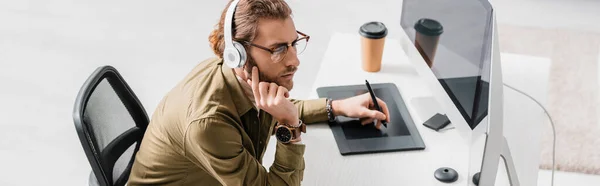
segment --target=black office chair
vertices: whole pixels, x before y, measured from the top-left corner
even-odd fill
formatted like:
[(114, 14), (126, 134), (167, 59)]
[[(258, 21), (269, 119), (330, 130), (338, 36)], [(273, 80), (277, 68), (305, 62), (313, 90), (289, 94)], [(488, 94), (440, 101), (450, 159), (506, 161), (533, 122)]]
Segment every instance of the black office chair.
[(114, 186), (121, 186), (125, 185), (128, 179), (136, 152), (138, 151), (143, 136), (148, 124), (149, 120), (145, 110), (140, 102), (134, 93), (116, 69), (111, 66), (103, 66), (96, 69), (86, 81), (81, 88), (77, 96), (74, 108), (73, 115), (74, 123), (81, 143), (92, 169), (89, 179), (89, 185)]

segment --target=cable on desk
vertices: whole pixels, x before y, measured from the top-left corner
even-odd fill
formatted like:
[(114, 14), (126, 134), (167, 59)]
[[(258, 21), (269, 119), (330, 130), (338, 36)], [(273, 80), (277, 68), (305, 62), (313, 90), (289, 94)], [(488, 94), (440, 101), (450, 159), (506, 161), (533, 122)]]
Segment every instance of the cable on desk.
[(505, 84), (503, 85), (526, 96), (537, 103), (544, 111), (545, 113), (548, 117), (550, 121), (552, 127), (553, 135), (553, 141), (552, 160), (552, 169), (551, 182), (551, 186), (554, 186), (554, 178), (556, 166), (555, 168), (555, 159), (556, 141), (556, 137), (555, 124), (554, 126), (553, 120), (546, 108), (538, 101), (534, 98), (526, 93), (522, 92), (522, 91), (515, 88), (509, 85)]

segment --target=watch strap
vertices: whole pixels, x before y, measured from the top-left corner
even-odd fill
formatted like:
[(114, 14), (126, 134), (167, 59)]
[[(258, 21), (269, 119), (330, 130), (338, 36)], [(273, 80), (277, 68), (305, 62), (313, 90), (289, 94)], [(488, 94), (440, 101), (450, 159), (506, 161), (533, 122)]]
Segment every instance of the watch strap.
[(294, 136), (289, 142), (289, 143), (293, 143), (297, 142), (301, 140), (301, 138), (295, 136), (297, 135), (295, 133)]
[(330, 123), (335, 122), (336, 119), (334, 114), (332, 105), (331, 104), (333, 100), (334, 99), (328, 98), (326, 100), (326, 108), (328, 120)]

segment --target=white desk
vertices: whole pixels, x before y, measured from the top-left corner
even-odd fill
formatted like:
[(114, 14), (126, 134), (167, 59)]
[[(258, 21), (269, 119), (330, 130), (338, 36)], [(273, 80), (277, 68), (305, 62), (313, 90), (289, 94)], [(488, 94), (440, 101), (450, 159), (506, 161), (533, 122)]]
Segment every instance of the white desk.
[[(467, 185), (469, 150), (467, 143), (456, 130), (447, 130), (443, 132), (436, 132), (420, 125), (430, 116), (437, 112), (443, 112), (437, 106), (419, 109), (409, 106), (409, 112), (426, 145), (425, 150), (341, 156), (328, 124), (309, 125), (307, 134), (303, 134), (303, 139), (307, 145), (305, 154), (306, 168), (304, 175), (303, 185), (463, 185)], [(390, 39), (386, 41), (381, 71), (376, 73), (365, 72), (361, 69), (360, 52), (360, 39), (358, 35), (348, 34), (336, 34), (331, 39), (329, 45), (312, 89), (311, 98), (317, 98), (316, 88), (324, 86), (363, 84), (366, 78), (371, 84), (392, 82), (397, 86), (405, 102), (410, 106), (416, 98), (431, 96), (429, 87), (422, 82), (419, 75), (404, 53), (398, 41)], [(433, 176), (434, 171), (441, 167), (451, 167), (458, 171), (460, 179), (451, 184), (439, 182)]]
[[(365, 78), (371, 83), (394, 83), (398, 88), (416, 126), (426, 146), (425, 150), (405, 151), (342, 156), (339, 152), (337, 145), (331, 130), (326, 123), (308, 125), (307, 133), (303, 135), (303, 140), (306, 145), (305, 157), (306, 165), (302, 185), (348, 186), (355, 185), (427, 185), (472, 185), (471, 176), (476, 172), (469, 172), (469, 163), (473, 158), (470, 154), (470, 139), (465, 139), (460, 130), (453, 129), (436, 132), (423, 126), (424, 121), (437, 112), (451, 114), (443, 111), (432, 97), (432, 90), (424, 81), (437, 81), (433, 76), (426, 80), (418, 73), (414, 64), (404, 52), (401, 47), (409, 45), (406, 40), (401, 41), (387, 38), (382, 61), (382, 71), (375, 73), (364, 72), (361, 68), (360, 55), (360, 38), (358, 34), (334, 34), (330, 41), (319, 71), (315, 72), (316, 80), (311, 90), (310, 98), (319, 98), (315, 90), (319, 87), (326, 86), (364, 84)], [(452, 167), (460, 174), (458, 180), (450, 184), (440, 182), (433, 177), (434, 171), (441, 167)], [(508, 180), (502, 163), (498, 170), (496, 185), (508, 185)], [(271, 155), (274, 151), (274, 143), (270, 143), (263, 162), (266, 167), (270, 166), (273, 160)], [(464, 127), (453, 121), (447, 128), (456, 127)], [(524, 180), (522, 172), (519, 179)], [(424, 63), (420, 68), (427, 68)], [(537, 173), (531, 177), (537, 178)]]

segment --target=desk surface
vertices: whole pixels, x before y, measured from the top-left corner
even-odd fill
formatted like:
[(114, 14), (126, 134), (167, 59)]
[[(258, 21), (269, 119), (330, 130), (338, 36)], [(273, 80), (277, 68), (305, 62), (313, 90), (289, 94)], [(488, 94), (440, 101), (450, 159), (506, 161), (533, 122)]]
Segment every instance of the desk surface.
[[(306, 165), (302, 185), (383, 185), (472, 185), (470, 178), (473, 173), (469, 172), (469, 162), (473, 159), (470, 147), (470, 139), (465, 139), (461, 130), (453, 129), (436, 132), (422, 125), (425, 120), (437, 113), (446, 113), (433, 97), (432, 90), (401, 48), (408, 43), (389, 38), (386, 40), (381, 71), (374, 73), (365, 72), (361, 69), (360, 36), (356, 34), (338, 34), (333, 35), (318, 72), (316, 72), (316, 80), (311, 89), (310, 98), (319, 98), (315, 90), (319, 87), (328, 86), (362, 84), (366, 78), (371, 83), (394, 83), (398, 88), (416, 126), (427, 148), (423, 150), (377, 153), (342, 156), (339, 151), (331, 130), (326, 123), (312, 124), (307, 127), (307, 133), (303, 135), (303, 140), (306, 145), (305, 157)], [(441, 167), (452, 167), (459, 173), (459, 178), (456, 182), (448, 184), (437, 181), (433, 176), (435, 170)], [(272, 154), (275, 150), (275, 143), (269, 143), (263, 162), (265, 167), (271, 166), (273, 159)], [(502, 166), (499, 166), (496, 185), (507, 185), (507, 177)], [(464, 126), (450, 124), (447, 128), (459, 128)], [(273, 136), (271, 141), (277, 140)]]
[[(352, 34), (335, 34), (331, 39), (312, 90), (324, 86), (362, 84), (366, 78), (372, 83), (395, 83), (407, 105), (412, 118), (423, 139), (426, 146), (426, 150), (380, 153), (342, 156), (339, 152), (332, 133), (327, 124), (320, 124), (310, 125), (307, 133), (303, 135), (303, 139), (307, 145), (305, 155), (306, 167), (303, 184), (308, 185), (397, 185), (401, 184), (416, 185), (466, 185), (468, 177), (469, 145), (455, 129), (436, 132), (421, 125), (429, 116), (442, 111), (435, 105), (416, 107), (411, 106), (417, 101), (431, 96), (431, 91), (421, 78), (403, 51), (399, 41), (391, 39), (386, 40), (382, 63), (381, 72), (373, 73), (366, 72), (361, 69), (360, 36)], [(459, 180), (451, 184), (447, 184), (437, 181), (433, 176), (434, 171), (441, 167), (451, 167), (459, 172)], [(316, 90), (311, 93), (311, 98), (317, 98)], [(453, 127), (452, 123), (447, 127)]]

